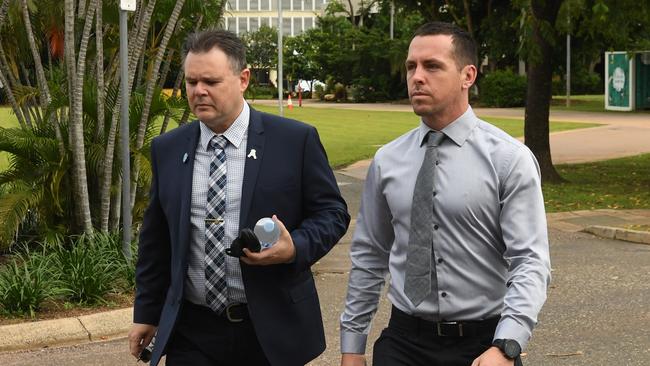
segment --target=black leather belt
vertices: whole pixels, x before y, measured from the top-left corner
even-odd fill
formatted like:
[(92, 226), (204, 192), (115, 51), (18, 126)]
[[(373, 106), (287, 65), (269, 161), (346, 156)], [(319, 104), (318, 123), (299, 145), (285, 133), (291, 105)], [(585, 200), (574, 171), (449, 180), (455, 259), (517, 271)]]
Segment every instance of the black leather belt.
[(239, 323), (250, 319), (247, 304), (241, 303), (234, 303), (227, 306), (221, 314), (216, 314), (211, 308), (193, 303), (189, 301), (185, 300), (183, 305), (184, 311), (188, 311), (193, 312), (196, 314), (204, 314), (204, 316), (215, 316), (226, 320), (232, 323)]
[(409, 331), (413, 331), (438, 337), (467, 337), (490, 334), (494, 333), (500, 317), (496, 317), (478, 321), (442, 321), (438, 322), (426, 320), (406, 313), (393, 306), (392, 308), (390, 322), (389, 326)]
[(246, 304), (229, 304), (226, 308), (221, 316), (223, 316), (229, 321), (233, 323), (238, 323), (249, 319), (249, 314), (248, 309)]

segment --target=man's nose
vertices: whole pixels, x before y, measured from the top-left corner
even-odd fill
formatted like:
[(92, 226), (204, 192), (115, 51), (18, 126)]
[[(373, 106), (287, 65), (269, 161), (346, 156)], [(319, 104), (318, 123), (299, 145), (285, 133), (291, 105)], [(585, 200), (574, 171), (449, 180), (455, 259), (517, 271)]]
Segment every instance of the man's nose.
[(196, 84), (195, 93), (198, 95), (206, 95), (207, 93), (207, 89), (206, 84), (202, 83), (204, 82), (199, 82)]
[(417, 84), (422, 84), (424, 81), (424, 77), (423, 68), (419, 66), (416, 66), (413, 70), (411, 76), (411, 81)]

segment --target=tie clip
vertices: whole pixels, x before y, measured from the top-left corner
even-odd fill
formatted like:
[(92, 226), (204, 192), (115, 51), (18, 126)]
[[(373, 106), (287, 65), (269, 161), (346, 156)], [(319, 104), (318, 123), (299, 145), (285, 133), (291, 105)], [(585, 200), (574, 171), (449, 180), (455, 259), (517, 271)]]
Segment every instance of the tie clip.
[(214, 223), (220, 224), (224, 223), (224, 219), (212, 218), (206, 218), (205, 221), (208, 224), (216, 224)]

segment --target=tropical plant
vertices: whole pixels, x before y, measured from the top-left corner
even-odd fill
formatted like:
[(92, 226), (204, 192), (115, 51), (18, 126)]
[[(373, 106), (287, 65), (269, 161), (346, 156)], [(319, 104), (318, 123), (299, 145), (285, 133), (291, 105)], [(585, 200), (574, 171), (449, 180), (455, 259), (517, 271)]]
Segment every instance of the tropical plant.
[[(0, 223), (0, 252), (18, 239), (34, 239), (44, 235), (61, 236), (116, 230), (120, 225), (121, 189), (121, 162), (117, 145), (121, 101), (117, 94), (121, 82), (119, 71), (118, 0), (94, 0), (54, 2), (19, 0), (0, 0), (0, 82), (20, 125), (18, 129), (0, 131), (0, 151), (9, 152), (10, 165), (7, 171), (0, 173), (0, 185), (5, 193), (0, 198), (0, 214), (8, 219)], [(146, 203), (146, 187), (150, 176), (148, 164), (148, 143), (154, 136), (165, 131), (171, 119), (183, 124), (189, 116), (188, 105), (178, 94), (182, 78), (180, 46), (187, 34), (201, 27), (214, 26), (220, 20), (225, 0), (144, 0), (139, 2), (137, 11), (129, 14), (129, 77), (126, 81), (130, 94), (130, 140), (132, 173), (130, 205), (135, 210), (137, 219)], [(172, 97), (161, 93), (169, 74), (175, 82)], [(164, 117), (162, 126), (157, 122)]]
[(0, 309), (6, 313), (17, 315), (27, 314), (33, 317), (46, 299), (58, 296), (64, 292), (52, 271), (52, 255), (42, 251), (32, 251), (25, 249), (24, 253), (15, 255), (10, 262), (0, 267)]

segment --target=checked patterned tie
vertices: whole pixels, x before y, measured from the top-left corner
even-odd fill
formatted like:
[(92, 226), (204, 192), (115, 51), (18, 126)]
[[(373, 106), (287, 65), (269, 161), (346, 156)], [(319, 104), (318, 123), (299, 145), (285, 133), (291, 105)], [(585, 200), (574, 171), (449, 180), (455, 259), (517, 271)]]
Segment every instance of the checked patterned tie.
[(207, 198), (206, 233), (205, 254), (206, 302), (209, 307), (218, 314), (222, 313), (227, 303), (227, 293), (225, 256), (223, 240), (225, 235), (224, 217), (226, 205), (226, 159), (225, 148), (228, 140), (223, 136), (213, 136), (209, 144), (208, 151), (214, 151), (211, 161), (208, 193)]
[(416, 307), (434, 290), (437, 292), (437, 277), (433, 255), (433, 231), (437, 229), (437, 225), (434, 225), (433, 210), (433, 197), (435, 193), (433, 188), (435, 167), (438, 163), (438, 152), (437, 147), (445, 136), (443, 133), (430, 131), (428, 135), (426, 153), (417, 177), (413, 196), (410, 231), (408, 245), (404, 291), (406, 295)]

